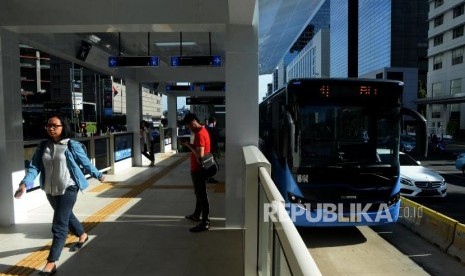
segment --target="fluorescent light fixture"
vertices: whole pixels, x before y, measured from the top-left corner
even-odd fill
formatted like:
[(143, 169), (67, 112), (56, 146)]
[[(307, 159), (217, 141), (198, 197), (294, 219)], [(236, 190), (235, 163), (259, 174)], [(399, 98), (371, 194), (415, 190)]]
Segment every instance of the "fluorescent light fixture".
[(96, 43), (100, 42), (101, 39), (98, 37), (92, 34), (93, 35), (89, 35), (88, 38), (91, 42)]
[(189, 86), (192, 84), (189, 82), (176, 82), (176, 85), (179, 86)]
[[(168, 47), (179, 46), (180, 44), (180, 42), (156, 42), (155, 45), (161, 47)], [(196, 42), (192, 42), (186, 41), (188, 42), (182, 42), (182, 46), (192, 46), (197, 45)]]

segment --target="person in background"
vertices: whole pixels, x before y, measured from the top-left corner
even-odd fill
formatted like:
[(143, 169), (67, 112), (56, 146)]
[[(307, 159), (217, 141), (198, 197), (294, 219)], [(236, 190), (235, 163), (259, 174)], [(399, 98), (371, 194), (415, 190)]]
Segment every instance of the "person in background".
[[(210, 137), (211, 147), (211, 152), (215, 158), (217, 161), (220, 157), (218, 145), (219, 137), (219, 133), (218, 131), (216, 117), (212, 116), (207, 120), (209, 123), (207, 129), (208, 132)], [(218, 181), (212, 177), (211, 177), (207, 179), (207, 183), (218, 183)]]
[(200, 158), (210, 152), (210, 138), (207, 130), (200, 122), (196, 115), (192, 113), (188, 113), (183, 119), (183, 123), (194, 135), (194, 140), (192, 144), (188, 141), (184, 141), (183, 145), (190, 149), (191, 153), (190, 163), (191, 177), (193, 183), (196, 199), (196, 204), (194, 213), (185, 217), (187, 219), (196, 222), (201, 222), (196, 226), (191, 228), (190, 232), (200, 232), (209, 230), (210, 226), (209, 211), (210, 206), (207, 194), (206, 183), (206, 178), (200, 164)]
[(80, 249), (88, 239), (88, 235), (84, 230), (78, 219), (73, 213), (73, 208), (77, 198), (78, 191), (86, 189), (89, 185), (79, 165), (88, 170), (92, 176), (103, 182), (105, 178), (103, 174), (96, 169), (87, 156), (81, 144), (70, 139), (72, 132), (69, 124), (66, 119), (58, 115), (54, 115), (49, 118), (45, 127), (48, 135), (48, 139), (41, 141), (35, 151), (27, 169), (26, 174), (19, 186), (15, 194), (15, 198), (19, 199), (26, 191), (27, 183), (32, 183), (36, 177), (40, 174), (40, 188), (45, 191), (47, 199), (54, 211), (52, 226), (53, 239), (49, 254), (47, 258), (47, 263), (39, 275), (53, 275), (56, 271), (56, 266), (55, 262), (58, 261), (65, 243), (68, 233), (68, 229), (73, 234), (78, 237), (78, 242), (71, 247), (70, 251), (76, 251)]
[(150, 125), (147, 121), (143, 120), (141, 123), (141, 136), (142, 138), (141, 142), (142, 144), (142, 139), (145, 144), (141, 145), (143, 149), (142, 154), (151, 161), (149, 165), (149, 167), (153, 167), (155, 163), (154, 146), (154, 139), (152, 135), (153, 130)]

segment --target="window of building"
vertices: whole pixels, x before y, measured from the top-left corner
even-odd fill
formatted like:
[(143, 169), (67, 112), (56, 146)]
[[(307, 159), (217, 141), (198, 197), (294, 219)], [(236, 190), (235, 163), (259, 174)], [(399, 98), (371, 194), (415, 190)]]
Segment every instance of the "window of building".
[(438, 83), (433, 83), (432, 86), (432, 97), (437, 97), (442, 96), (443, 92), (442, 94), (442, 85), (439, 81)]
[(442, 5), (443, 5), (443, 0), (434, 0), (434, 7), (436, 8)]
[(453, 9), (453, 18), (455, 18), (463, 14), (464, 14), (465, 6), (465, 4), (462, 4), (458, 6)]
[(441, 34), (439, 35), (438, 35), (433, 38), (434, 42), (434, 46), (435, 46), (439, 45), (443, 43), (443, 35)]
[[(441, 105), (432, 105), (432, 118), (441, 118)], [(439, 128), (439, 125), (438, 126)]]
[(440, 15), (435, 18), (434, 19), (434, 27), (435, 27), (439, 26), (443, 24), (443, 16), (442, 14)]
[(451, 85), (450, 89), (451, 95), (453, 95), (461, 93), (461, 85), (462, 79), (453, 79), (455, 80), (451, 80)]
[(463, 36), (464, 32), (464, 25), (460, 25), (462, 26), (459, 26), (453, 29), (453, 39)]
[(454, 49), (452, 52), (452, 65), (460, 64), (463, 63), (464, 48), (462, 47), (463, 48)]
[(438, 55), (433, 58), (433, 70), (437, 70), (442, 68), (442, 55)]

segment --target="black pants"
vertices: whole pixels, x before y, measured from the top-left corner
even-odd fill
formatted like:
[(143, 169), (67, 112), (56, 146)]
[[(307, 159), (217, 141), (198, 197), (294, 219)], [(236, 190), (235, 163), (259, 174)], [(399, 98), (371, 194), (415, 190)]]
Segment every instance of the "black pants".
[(193, 183), (195, 193), (196, 197), (196, 204), (194, 214), (195, 217), (200, 217), (202, 214), (202, 223), (209, 223), (209, 202), (207, 194), (206, 183), (206, 179), (202, 171), (191, 171), (191, 176)]
[(154, 156), (154, 143), (152, 142), (150, 144), (150, 148), (148, 149), (147, 150), (147, 146), (144, 142), (144, 150), (142, 151), (142, 155), (143, 155), (147, 158), (152, 162), (154, 162), (155, 161)]

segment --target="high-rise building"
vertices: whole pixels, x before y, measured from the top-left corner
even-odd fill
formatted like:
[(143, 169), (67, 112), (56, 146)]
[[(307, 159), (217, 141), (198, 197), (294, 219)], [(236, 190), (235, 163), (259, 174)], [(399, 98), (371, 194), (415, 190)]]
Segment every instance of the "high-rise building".
[[(288, 53), (285, 54), (281, 62), (273, 74), (273, 90), (276, 91), (285, 86), (290, 79), (299, 76), (308, 75), (313, 77), (318, 76), (327, 75), (326, 70), (329, 70), (328, 58), (328, 54), (316, 52), (320, 50), (320, 47), (328, 47), (327, 40), (327, 31), (330, 26), (330, 4), (331, 0), (322, 0), (319, 5), (317, 10), (313, 14), (309, 14), (309, 22), (301, 34), (292, 45)], [(293, 63), (291, 71), (291, 76), (287, 76), (288, 70), (288, 65)], [(303, 68), (309, 64), (314, 68), (311, 72)], [(318, 34), (320, 35), (314, 41), (314, 37)], [(310, 42), (314, 46), (307, 46)], [(307, 61), (307, 65), (303, 64)], [(302, 60), (300, 62), (295, 60)], [(325, 31), (319, 32), (324, 29)]]
[(313, 37), (294, 59), (287, 65), (287, 76), (288, 80), (296, 78), (329, 77), (329, 51), (326, 50), (330, 47), (329, 40), (329, 29), (320, 29)]
[(426, 97), (418, 100), (419, 103), (426, 104), (427, 108), (427, 116), (429, 132), (440, 136), (447, 135), (458, 135), (465, 138), (465, 66), (464, 62), (465, 44), (464, 28), (465, 24), (465, 1), (461, 0), (434, 0), (429, 2), (429, 7), (428, 22), (429, 26), (428, 37), (429, 42), (428, 55), (428, 80), (426, 88), (427, 92)]
[(405, 83), (404, 89), (403, 106), (417, 110), (417, 100), (419, 88), (419, 83), (426, 83), (427, 68), (427, 20), (428, 4), (426, 0), (413, 0), (409, 1), (395, 0), (381, 0), (377, 1), (365, 0), (331, 0), (331, 33), (330, 37), (331, 49), (330, 59), (331, 77), (360, 77), (401, 80)]

